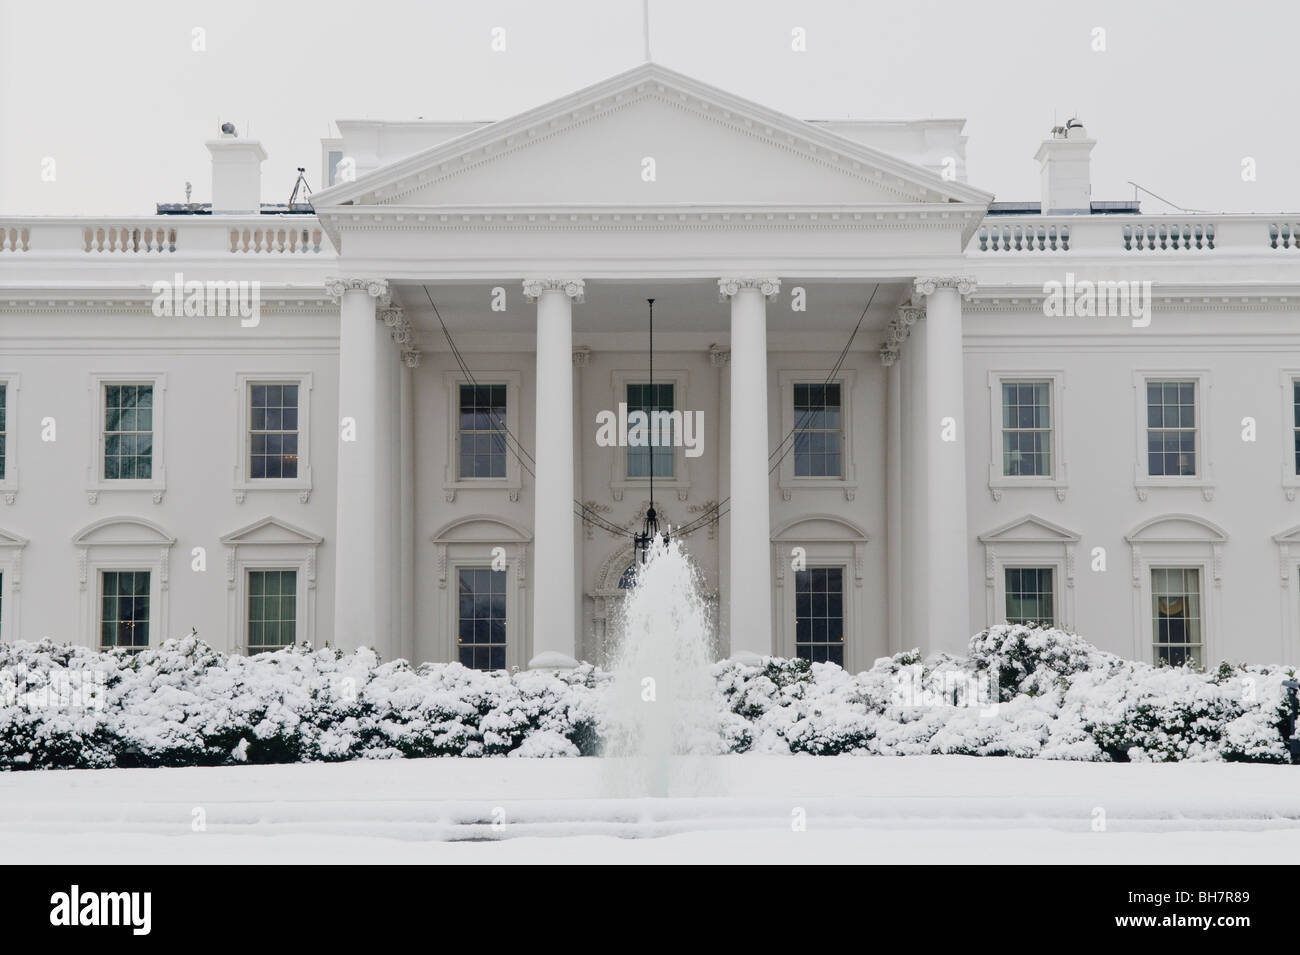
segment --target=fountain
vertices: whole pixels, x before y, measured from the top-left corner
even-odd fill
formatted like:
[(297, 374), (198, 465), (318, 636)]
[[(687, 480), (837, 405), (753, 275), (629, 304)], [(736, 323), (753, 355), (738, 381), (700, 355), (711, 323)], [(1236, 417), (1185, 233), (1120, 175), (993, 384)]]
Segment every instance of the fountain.
[(714, 642), (709, 610), (702, 596), (701, 578), (679, 541), (652, 538), (615, 626), (616, 642), (610, 662), (614, 677), (606, 718), (604, 754), (615, 796), (698, 796), (712, 788), (709, 756), (717, 752), (720, 719), (712, 701)]

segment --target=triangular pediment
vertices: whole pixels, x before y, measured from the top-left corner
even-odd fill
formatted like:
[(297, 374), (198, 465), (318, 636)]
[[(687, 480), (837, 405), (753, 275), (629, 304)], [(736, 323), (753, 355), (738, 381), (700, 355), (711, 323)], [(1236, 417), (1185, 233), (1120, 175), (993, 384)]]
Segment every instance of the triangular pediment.
[(653, 64), (647, 64), (575, 94), (440, 144), (312, 196), (317, 211), (344, 206), (438, 207), (449, 208), (547, 206), (694, 206), (753, 207), (967, 203), (988, 204), (990, 195), (804, 121), (789, 117)]
[(1025, 516), (979, 536), (979, 540), (983, 543), (1014, 542), (1045, 542), (1075, 543), (1081, 539), (1078, 535), (1052, 522), (1032, 514)]
[(253, 545), (257, 544), (272, 545), (319, 545), (323, 538), (273, 517), (266, 517), (220, 538), (224, 545)]
[(19, 535), (0, 529), (0, 548), (20, 548), (25, 546), (29, 543), (28, 539)]

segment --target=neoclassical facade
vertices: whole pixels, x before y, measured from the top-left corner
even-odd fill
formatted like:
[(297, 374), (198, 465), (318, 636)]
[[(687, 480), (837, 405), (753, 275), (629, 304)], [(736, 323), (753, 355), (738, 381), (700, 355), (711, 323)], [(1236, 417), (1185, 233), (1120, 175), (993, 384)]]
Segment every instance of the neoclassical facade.
[[(228, 131), (212, 141), (212, 202), (160, 206), (154, 216), (0, 219), (0, 637), (139, 648), (193, 630), (220, 648), (250, 653), (294, 642), (375, 647), (383, 656), (491, 667), (551, 667), (604, 659), (635, 560), (631, 540), (651, 504), (696, 559), (718, 622), (721, 655), (793, 655), (860, 668), (901, 649), (960, 652), (973, 632), (998, 621), (1038, 621), (1075, 629), (1105, 649), (1150, 662), (1300, 661), (1300, 215), (1146, 215), (1136, 203), (1093, 200), (1087, 166), (1095, 143), (1074, 120), (1042, 142), (1039, 200), (1003, 202), (967, 183), (961, 120), (805, 122), (650, 63), (529, 112), (493, 123), (339, 121), (340, 137), (322, 143), (325, 188), (300, 207), (261, 204), (262, 146)], [(659, 444), (634, 425), (601, 436), (607, 417), (665, 422)], [(655, 300), (654, 372), (648, 364), (649, 298)]]

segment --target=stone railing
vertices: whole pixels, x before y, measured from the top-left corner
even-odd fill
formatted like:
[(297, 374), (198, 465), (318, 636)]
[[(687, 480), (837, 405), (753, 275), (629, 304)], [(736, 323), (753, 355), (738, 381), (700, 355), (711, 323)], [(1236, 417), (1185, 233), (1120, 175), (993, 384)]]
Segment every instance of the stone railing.
[(1128, 257), (1168, 254), (1191, 255), (1223, 252), (1266, 254), (1269, 249), (1300, 249), (1300, 220), (1285, 221), (1276, 216), (1240, 214), (1185, 216), (1112, 215), (990, 216), (981, 223), (966, 252), (979, 258), (1031, 253), (1037, 256), (1064, 253)]
[(84, 240), (83, 251), (97, 253), (174, 253), (176, 249), (177, 230), (173, 227), (158, 225), (142, 226), (134, 225), (92, 225), (84, 228), (83, 233)]
[(237, 253), (304, 254), (320, 254), (324, 242), (328, 251), (328, 245), (321, 227), (313, 220), (311, 224), (302, 226), (292, 225), (273, 227), (251, 226), (230, 228), (230, 250)]
[(0, 218), (0, 262), (12, 255), (48, 256), (64, 259), (73, 256), (128, 258), (182, 254), (213, 255), (272, 255), (333, 256), (334, 250), (318, 221), (312, 216), (165, 216), (129, 217), (110, 220), (62, 217)]
[(1283, 221), (1279, 222), (1275, 221), (1269, 225), (1270, 246), (1275, 249), (1300, 249), (1300, 221), (1287, 222)]

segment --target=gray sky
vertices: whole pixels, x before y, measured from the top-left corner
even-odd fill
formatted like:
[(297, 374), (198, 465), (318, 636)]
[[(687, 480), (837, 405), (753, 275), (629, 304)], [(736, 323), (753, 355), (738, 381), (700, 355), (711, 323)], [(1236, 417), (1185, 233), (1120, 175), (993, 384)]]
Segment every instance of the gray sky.
[[(633, 67), (642, 60), (642, 0), (388, 0), (295, 2), (150, 0), (0, 0), (0, 214), (150, 214), (156, 201), (181, 201), (187, 178), (198, 202), (210, 199), (209, 158), (203, 143), (224, 119), (261, 140), (271, 157), (263, 166), (264, 201), (287, 201), (298, 164), (307, 168), (310, 185), (319, 189), (320, 137), (332, 135), (335, 118), (498, 119)], [(965, 117), (969, 181), (1003, 199), (1038, 199), (1037, 146), (1054, 122), (1078, 113), (1098, 143), (1093, 155), (1093, 199), (1132, 199), (1131, 179), (1182, 206), (1219, 211), (1300, 210), (1300, 133), (1291, 106), (1300, 5), (1291, 0), (1094, 0), (1060, 3), (1043, 0), (892, 0), (650, 0), (652, 57), (664, 65), (800, 118)], [(807, 30), (807, 53), (790, 50), (793, 27)], [(506, 52), (490, 51), (492, 28), (506, 29)], [(1243, 158), (1256, 161), (1257, 181), (1242, 181)], [(55, 182), (41, 181), (43, 158), (55, 159)], [(195, 27), (206, 32), (206, 52), (191, 49)], [(1105, 29), (1105, 52), (1093, 51), (1096, 27)], [(1150, 212), (1165, 208), (1144, 197)]]

